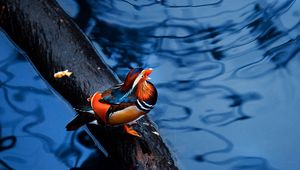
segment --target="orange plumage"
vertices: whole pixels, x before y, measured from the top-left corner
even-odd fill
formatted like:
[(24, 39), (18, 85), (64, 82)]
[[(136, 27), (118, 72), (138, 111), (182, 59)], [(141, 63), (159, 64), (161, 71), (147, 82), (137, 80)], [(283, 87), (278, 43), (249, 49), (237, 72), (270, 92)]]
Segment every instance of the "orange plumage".
[(111, 106), (110, 104), (104, 103), (99, 102), (100, 99), (102, 99), (102, 97), (101, 93), (97, 92), (91, 97), (91, 106), (95, 113), (95, 116), (101, 118), (101, 119), (105, 124), (106, 122), (106, 114), (109, 109)]

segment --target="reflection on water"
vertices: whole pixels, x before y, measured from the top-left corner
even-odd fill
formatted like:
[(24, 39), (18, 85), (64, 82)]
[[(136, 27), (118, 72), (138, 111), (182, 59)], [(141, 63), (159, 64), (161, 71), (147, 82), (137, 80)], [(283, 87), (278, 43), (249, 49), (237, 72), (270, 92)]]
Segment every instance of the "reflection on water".
[[(298, 110), (300, 91), (299, 68), (300, 28), (300, 1), (259, 0), (255, 1), (213, 0), (198, 1), (190, 0), (160, 0), (154, 1), (138, 0), (106, 0), (100, 1), (92, 0), (82, 1), (58, 1), (91, 39), (96, 47), (105, 54), (107, 63), (123, 78), (129, 68), (138, 66), (155, 68), (151, 79), (158, 86), (159, 98), (157, 106), (151, 113), (152, 119), (156, 122), (167, 142), (177, 157), (181, 167), (185, 169), (243, 169), (298, 169), (300, 165), (300, 149), (299, 145), (300, 133), (296, 127), (299, 121)], [(64, 131), (64, 125), (72, 116), (70, 109), (61, 103), (61, 99), (51, 93), (26, 61), (8, 43), (2, 34), (0, 63), (1, 71), (1, 102), (0, 111), (1, 121), (0, 142), (1, 166), (16, 168), (24, 166), (45, 168), (47, 163), (62, 169), (84, 166), (96, 158), (91, 142), (83, 133), (70, 134)], [(43, 157), (46, 161), (39, 161), (37, 166), (35, 162), (36, 157)]]
[(62, 103), (62, 99), (54, 95), (41, 79), (25, 58), (19, 53), (16, 50), (10, 42), (5, 38), (4, 34), (0, 34), (0, 49), (1, 53), (0, 64), (0, 99), (1, 105), (0, 122), (0, 169), (68, 169), (82, 163), (94, 150), (87, 149), (82, 145), (80, 141), (75, 140), (77, 133), (68, 134), (64, 128), (66, 122), (70, 120), (73, 114), (70, 108)]

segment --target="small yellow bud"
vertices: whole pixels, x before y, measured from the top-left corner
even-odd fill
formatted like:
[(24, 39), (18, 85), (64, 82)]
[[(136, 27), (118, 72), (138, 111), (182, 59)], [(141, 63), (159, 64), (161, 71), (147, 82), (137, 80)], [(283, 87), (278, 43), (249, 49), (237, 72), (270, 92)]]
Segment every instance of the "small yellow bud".
[(61, 78), (65, 76), (66, 76), (70, 77), (72, 73), (73, 72), (70, 72), (67, 70), (63, 71), (60, 71), (54, 74), (54, 78), (58, 78), (56, 79)]

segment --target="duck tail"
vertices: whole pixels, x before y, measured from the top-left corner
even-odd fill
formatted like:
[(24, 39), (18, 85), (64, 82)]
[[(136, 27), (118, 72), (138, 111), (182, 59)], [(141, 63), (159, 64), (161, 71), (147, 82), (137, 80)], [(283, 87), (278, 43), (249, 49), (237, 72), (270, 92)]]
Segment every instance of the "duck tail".
[(90, 113), (92, 112), (88, 110), (76, 109), (75, 110), (77, 111), (77, 115), (66, 125), (66, 129), (67, 131), (71, 131), (76, 130), (82, 126), (91, 122), (95, 121), (96, 119), (94, 115), (94, 114)]

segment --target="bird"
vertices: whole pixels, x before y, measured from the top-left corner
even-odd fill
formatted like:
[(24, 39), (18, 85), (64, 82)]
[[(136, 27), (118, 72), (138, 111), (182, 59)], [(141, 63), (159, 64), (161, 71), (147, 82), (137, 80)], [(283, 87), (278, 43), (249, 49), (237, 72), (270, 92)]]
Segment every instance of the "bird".
[(74, 119), (67, 124), (66, 129), (69, 131), (75, 130), (86, 124), (93, 123), (98, 125), (113, 126), (123, 126), (124, 131), (128, 134), (132, 135), (136, 137), (141, 137), (141, 135), (131, 127), (131, 124), (136, 122), (140, 118), (144, 116), (152, 110), (156, 104), (158, 95), (155, 86), (149, 81), (150, 79), (149, 75), (152, 73), (153, 69), (151, 68), (147, 69), (137, 68), (132, 68), (128, 73), (123, 83), (118, 84), (102, 92), (102, 93), (98, 91), (91, 95), (87, 100), (90, 104), (90, 106), (84, 109), (80, 109), (76, 108), (77, 114)]

